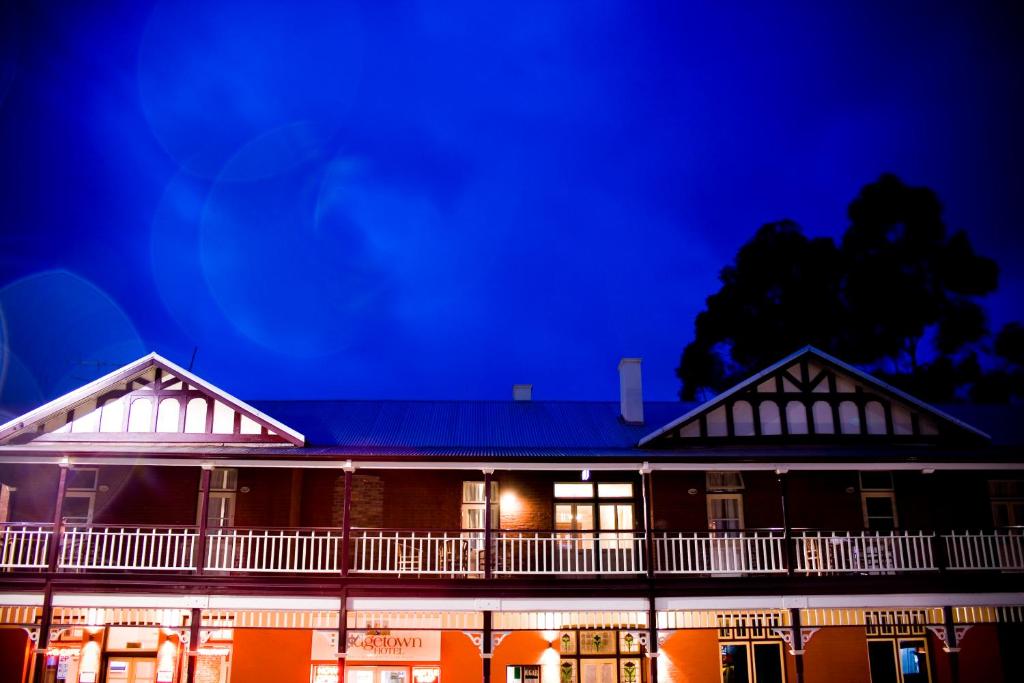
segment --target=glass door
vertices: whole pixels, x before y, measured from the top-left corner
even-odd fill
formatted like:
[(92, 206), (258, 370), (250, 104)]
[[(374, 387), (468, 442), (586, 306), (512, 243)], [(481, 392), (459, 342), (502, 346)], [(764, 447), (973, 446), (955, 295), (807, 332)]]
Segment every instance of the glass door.
[(106, 679), (107, 683), (155, 683), (157, 659), (129, 657), (111, 657), (108, 661)]
[(743, 506), (743, 494), (719, 494), (707, 494), (708, 526), (711, 533), (710, 554), (707, 565), (713, 573), (741, 573), (744, 567), (744, 549), (739, 531), (744, 527)]
[(581, 659), (579, 667), (580, 669), (580, 683), (617, 683), (616, 659)]
[[(592, 504), (574, 503), (558, 503), (555, 507), (555, 525), (556, 531), (573, 532), (589, 532), (594, 530), (594, 508)], [(589, 550), (592, 546), (593, 535), (586, 533), (564, 533), (559, 535), (561, 547), (580, 550)]]

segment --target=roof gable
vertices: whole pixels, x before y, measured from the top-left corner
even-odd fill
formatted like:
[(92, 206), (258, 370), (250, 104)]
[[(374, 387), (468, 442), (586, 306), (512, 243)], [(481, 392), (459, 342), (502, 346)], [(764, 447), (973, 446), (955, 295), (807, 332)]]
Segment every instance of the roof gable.
[(188, 443), (304, 445), (303, 435), (217, 388), (179, 366), (153, 353), (0, 426), (0, 444), (137, 443)]
[(933, 442), (953, 438), (989, 441), (988, 435), (945, 413), (818, 349), (807, 346), (690, 411), (640, 440), (639, 445), (650, 447), (680, 447), (693, 444), (723, 441), (738, 443), (746, 441), (800, 441), (829, 442), (856, 439), (896, 441)]

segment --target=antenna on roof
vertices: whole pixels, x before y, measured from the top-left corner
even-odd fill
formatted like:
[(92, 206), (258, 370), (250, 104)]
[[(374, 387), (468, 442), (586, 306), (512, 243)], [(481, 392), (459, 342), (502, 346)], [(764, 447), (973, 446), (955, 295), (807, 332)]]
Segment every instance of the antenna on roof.
[(198, 352), (198, 346), (195, 346), (192, 353), (190, 361), (188, 367), (188, 371), (191, 372), (192, 371), (197, 352)]

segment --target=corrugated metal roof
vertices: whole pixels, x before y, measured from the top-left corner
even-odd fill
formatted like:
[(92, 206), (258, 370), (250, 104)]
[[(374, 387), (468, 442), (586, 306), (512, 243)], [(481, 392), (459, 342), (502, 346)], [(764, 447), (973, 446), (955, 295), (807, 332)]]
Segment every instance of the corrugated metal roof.
[[(540, 450), (583, 450), (600, 451), (633, 449), (642, 437), (692, 409), (695, 404), (671, 401), (644, 402), (645, 424), (628, 425), (619, 418), (619, 403), (615, 401), (330, 401), (251, 401), (253, 406), (306, 435), (309, 446), (398, 450), (439, 449), (445, 452), (468, 448), (494, 451), (529, 452)], [(1024, 405), (986, 406), (957, 404), (943, 407), (945, 411), (989, 433), (997, 445), (1024, 444)]]
[(254, 406), (306, 435), (309, 446), (441, 448), (546, 449), (630, 449), (655, 425), (665, 424), (689, 408), (689, 404), (677, 402), (645, 402), (645, 425), (629, 425), (619, 419), (619, 402), (555, 401), (333, 401), (253, 401)]

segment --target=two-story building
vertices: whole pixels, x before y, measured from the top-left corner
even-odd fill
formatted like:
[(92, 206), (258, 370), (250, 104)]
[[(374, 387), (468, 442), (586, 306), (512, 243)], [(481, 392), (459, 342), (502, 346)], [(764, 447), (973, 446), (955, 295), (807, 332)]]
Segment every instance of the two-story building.
[(0, 426), (0, 681), (57, 683), (690, 683), (943, 683), (1024, 681), (1024, 665), (1014, 651), (1024, 634), (1024, 457), (1020, 407), (937, 409), (813, 348), (805, 348), (701, 405), (642, 401), (639, 359), (624, 359), (619, 365), (620, 401), (607, 402), (533, 401), (529, 385), (517, 386), (510, 401), (242, 401), (157, 355), (148, 356)]

